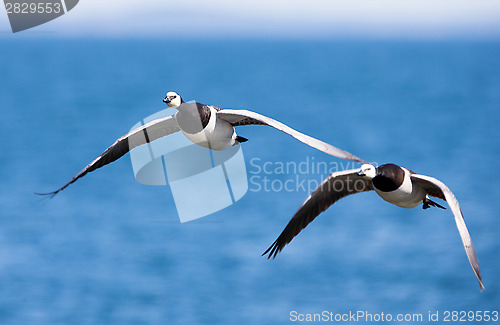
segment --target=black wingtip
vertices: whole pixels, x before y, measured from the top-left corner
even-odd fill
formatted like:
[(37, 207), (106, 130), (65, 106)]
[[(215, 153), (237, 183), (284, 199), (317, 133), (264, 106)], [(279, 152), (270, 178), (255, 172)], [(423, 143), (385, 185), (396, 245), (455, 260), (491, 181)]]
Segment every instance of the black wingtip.
[(269, 260), (272, 256), (273, 260), (281, 250), (281, 249), (278, 248), (278, 238), (261, 256), (264, 256), (269, 253), (267, 260)]
[(41, 196), (45, 196), (51, 199), (56, 196), (59, 192), (59, 190), (57, 191), (46, 193), (40, 193), (34, 192), (35, 195)]

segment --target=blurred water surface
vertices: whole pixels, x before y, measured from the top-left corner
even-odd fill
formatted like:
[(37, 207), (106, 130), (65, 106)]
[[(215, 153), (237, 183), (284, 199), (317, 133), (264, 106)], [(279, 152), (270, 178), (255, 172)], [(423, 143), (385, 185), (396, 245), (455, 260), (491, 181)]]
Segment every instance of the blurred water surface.
[[(363, 311), (374, 313), (423, 313), (450, 310), (498, 310), (500, 303), (499, 175), (500, 145), (500, 44), (492, 42), (370, 42), (326, 41), (316, 42), (218, 41), (212, 42), (28, 39), (20, 41), (2, 40), (0, 62), (1, 148), (0, 156), (0, 324), (281, 324), (290, 322), (290, 312), (307, 313)], [(477, 251), (486, 290), (481, 294), (465, 254), (450, 210), (402, 209), (385, 203), (372, 192), (346, 198), (315, 219), (275, 260), (269, 261), (259, 255), (273, 242), (309, 193), (305, 191), (256, 191), (255, 185), (237, 204), (197, 221), (180, 225), (169, 187), (147, 186), (135, 182), (129, 156), (86, 176), (49, 201), (32, 194), (60, 187), (138, 121), (164, 108), (161, 101), (168, 90), (175, 90), (187, 99), (229, 108), (247, 108), (275, 118), (295, 128), (379, 164), (393, 162), (444, 181), (458, 197)], [(238, 128), (237, 133), (251, 140), (242, 144), (250, 178), (264, 162), (341, 162), (268, 127), (250, 126)], [(292, 173), (271, 173), (268, 180), (278, 182), (297, 177)], [(315, 173), (298, 177), (318, 181), (327, 175)]]

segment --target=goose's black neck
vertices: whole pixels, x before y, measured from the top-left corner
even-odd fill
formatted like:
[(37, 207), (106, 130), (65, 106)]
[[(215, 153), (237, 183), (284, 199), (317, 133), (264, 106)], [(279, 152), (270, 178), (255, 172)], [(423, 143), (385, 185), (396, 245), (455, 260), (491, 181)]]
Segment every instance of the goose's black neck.
[(376, 168), (376, 175), (372, 180), (374, 187), (383, 192), (390, 192), (396, 190), (404, 183), (405, 171), (399, 166), (391, 163), (389, 164), (382, 165)]
[(195, 134), (205, 129), (209, 122), (211, 115), (211, 111), (209, 105), (202, 104), (197, 102), (193, 103), (184, 103), (179, 106), (176, 118), (180, 128), (185, 132), (192, 134)]

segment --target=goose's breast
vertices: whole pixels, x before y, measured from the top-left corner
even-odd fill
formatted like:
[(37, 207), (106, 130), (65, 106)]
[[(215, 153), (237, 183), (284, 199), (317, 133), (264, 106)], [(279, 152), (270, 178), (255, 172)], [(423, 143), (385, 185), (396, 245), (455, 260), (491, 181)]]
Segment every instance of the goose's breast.
[(182, 122), (179, 122), (181, 130), (190, 141), (201, 146), (215, 150), (224, 150), (235, 144), (236, 135), (233, 126), (228, 122), (222, 119), (218, 118), (216, 110), (210, 107), (210, 115), (206, 114), (205, 116), (210, 116), (208, 120), (200, 120), (198, 116), (188, 116), (186, 117), (182, 115), (179, 117), (188, 120), (186, 124), (190, 126), (194, 125), (198, 127), (187, 130), (182, 128)]
[(389, 190), (385, 190), (388, 188), (380, 188), (380, 179), (378, 181), (374, 178), (373, 184), (376, 192), (381, 198), (390, 203), (400, 207), (407, 208), (413, 208), (421, 204), (426, 195), (426, 191), (420, 187), (413, 184), (410, 177), (409, 172), (407, 172), (402, 183), (397, 188)]

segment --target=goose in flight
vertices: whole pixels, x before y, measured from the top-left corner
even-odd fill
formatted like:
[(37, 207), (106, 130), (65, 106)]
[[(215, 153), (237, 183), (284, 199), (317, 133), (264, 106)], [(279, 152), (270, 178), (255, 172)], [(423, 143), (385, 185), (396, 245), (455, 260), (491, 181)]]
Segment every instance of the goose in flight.
[(478, 261), (475, 250), (458, 202), (454, 195), (444, 183), (432, 177), (417, 174), (406, 168), (393, 164), (385, 164), (376, 168), (370, 164), (363, 164), (361, 168), (335, 172), (328, 176), (312, 193), (301, 206), (276, 240), (262, 255), (269, 254), (268, 258), (274, 258), (297, 235), (320, 214), (340, 199), (349, 195), (374, 190), (384, 200), (399, 207), (408, 208), (413, 208), (421, 204), (424, 210), (431, 206), (446, 209), (432, 200), (428, 196), (436, 197), (447, 202), (452, 212), (469, 261), (478, 280), (481, 292), (484, 288), (482, 281)]
[(193, 143), (215, 150), (223, 150), (239, 143), (247, 141), (247, 139), (236, 135), (234, 127), (246, 125), (265, 125), (273, 127), (290, 135), (300, 141), (310, 146), (333, 156), (359, 162), (365, 161), (348, 152), (299, 132), (276, 120), (248, 110), (223, 109), (211, 105), (207, 105), (195, 102), (185, 102), (177, 92), (168, 92), (163, 100), (169, 107), (176, 108), (177, 112), (173, 115), (154, 120), (136, 129), (121, 137), (63, 186), (55, 191), (47, 193), (35, 193), (41, 195), (55, 195), (86, 174), (117, 160), (136, 147), (180, 131)]

